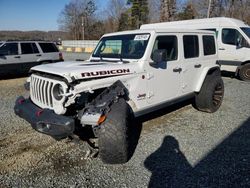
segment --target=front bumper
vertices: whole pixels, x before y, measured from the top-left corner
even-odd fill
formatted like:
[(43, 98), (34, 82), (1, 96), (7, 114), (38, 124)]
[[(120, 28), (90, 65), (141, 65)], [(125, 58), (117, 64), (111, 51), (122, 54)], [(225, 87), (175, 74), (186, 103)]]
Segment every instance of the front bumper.
[(60, 115), (55, 114), (52, 110), (46, 109), (42, 109), (33, 104), (30, 99), (26, 99), (22, 96), (17, 98), (14, 109), (15, 113), (15, 114), (24, 119), (31, 124), (32, 128), (41, 133), (43, 133), (49, 135), (58, 140), (59, 140), (73, 134), (73, 133), (75, 129), (75, 120), (72, 118)]

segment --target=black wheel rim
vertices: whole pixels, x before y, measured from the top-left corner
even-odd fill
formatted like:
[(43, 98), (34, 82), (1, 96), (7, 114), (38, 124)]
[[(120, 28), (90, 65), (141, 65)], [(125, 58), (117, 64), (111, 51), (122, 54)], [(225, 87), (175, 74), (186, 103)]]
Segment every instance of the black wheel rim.
[(250, 68), (248, 69), (246, 69), (243, 73), (243, 74), (245, 78), (245, 79), (250, 80)]
[(213, 102), (213, 105), (217, 107), (220, 106), (222, 101), (224, 92), (222, 84), (220, 84), (220, 83), (216, 85), (213, 95), (213, 100), (212, 98)]

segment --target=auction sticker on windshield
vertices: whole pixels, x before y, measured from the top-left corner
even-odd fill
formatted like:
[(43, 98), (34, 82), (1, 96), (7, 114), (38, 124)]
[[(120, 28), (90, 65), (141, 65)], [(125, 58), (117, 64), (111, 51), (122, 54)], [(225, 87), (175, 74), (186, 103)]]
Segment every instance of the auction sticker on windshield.
[(149, 36), (149, 34), (144, 34), (142, 35), (136, 35), (134, 39), (135, 40), (148, 40)]

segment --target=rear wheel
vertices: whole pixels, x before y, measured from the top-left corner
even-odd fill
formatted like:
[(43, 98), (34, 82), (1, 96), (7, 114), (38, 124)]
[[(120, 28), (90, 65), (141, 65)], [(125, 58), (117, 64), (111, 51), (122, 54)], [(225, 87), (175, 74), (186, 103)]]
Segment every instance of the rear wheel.
[(200, 91), (195, 97), (193, 106), (197, 109), (201, 111), (212, 113), (218, 110), (222, 103), (223, 98), (224, 94), (224, 84), (222, 78), (218, 75), (211, 74), (213, 75), (208, 75), (205, 80)]
[(239, 71), (239, 78), (244, 81), (250, 81), (250, 64), (246, 64), (242, 66)]
[(121, 97), (118, 102), (114, 103), (111, 107), (111, 109), (105, 121), (101, 126), (99, 137), (99, 154), (101, 159), (104, 163), (111, 164), (121, 164), (126, 162), (129, 160), (130, 154), (129, 140), (130, 134), (129, 124), (130, 120), (130, 114), (129, 107), (125, 100)]

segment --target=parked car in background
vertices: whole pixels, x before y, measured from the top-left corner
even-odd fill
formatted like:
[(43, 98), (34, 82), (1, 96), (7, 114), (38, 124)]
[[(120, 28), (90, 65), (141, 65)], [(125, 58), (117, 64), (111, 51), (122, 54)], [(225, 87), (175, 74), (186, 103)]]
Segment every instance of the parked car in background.
[(141, 25), (141, 29), (150, 29), (154, 28), (155, 29), (168, 28), (191, 29), (195, 29), (208, 30), (216, 32), (218, 48), (219, 52), (219, 60), (218, 62), (221, 66), (221, 70), (230, 72), (234, 72), (236, 76), (245, 81), (250, 81), (250, 26), (246, 24), (242, 21), (237, 19), (223, 17), (213, 18), (199, 19), (179, 21), (167, 22), (158, 23)]
[(7, 41), (3, 42), (0, 42), (0, 76), (5, 75), (14, 75), (20, 73), (28, 73), (31, 67), (42, 64), (44, 64), (56, 62), (63, 61), (63, 57), (61, 52), (59, 51), (57, 47), (53, 42), (41, 41)]

